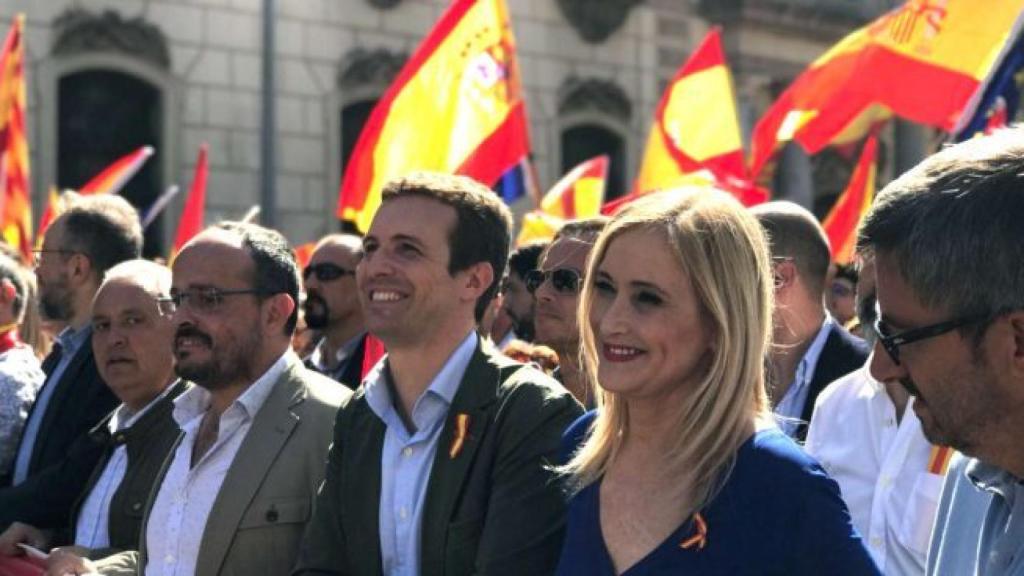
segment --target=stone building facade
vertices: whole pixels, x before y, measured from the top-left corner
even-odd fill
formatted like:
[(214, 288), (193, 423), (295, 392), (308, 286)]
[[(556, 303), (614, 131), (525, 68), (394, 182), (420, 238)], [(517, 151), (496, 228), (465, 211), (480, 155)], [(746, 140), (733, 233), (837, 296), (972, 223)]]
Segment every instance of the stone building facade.
[[(211, 167), (207, 200), (207, 221), (239, 217), (260, 200), (263, 0), (0, 0), (0, 23), (6, 25), (17, 11), (27, 13), (28, 117), (35, 213), (41, 210), (46, 191), (52, 184), (74, 188), (121, 146), (152, 144), (158, 151), (147, 170), (125, 193), (142, 208), (171, 183), (188, 188), (200, 143), (209, 142)], [(727, 54), (735, 74), (745, 135), (782, 86), (838, 38), (896, 3), (880, 0), (507, 0), (518, 46), (535, 162), (541, 187), (550, 186), (577, 157), (603, 147), (615, 153), (616, 186), (621, 192), (636, 173), (652, 114), (664, 86), (712, 24), (722, 24)], [(449, 3), (444, 0), (275, 0), (276, 212), (274, 222), (296, 244), (338, 229), (334, 214), (344, 155), (351, 149), (359, 124), (408, 56)], [(151, 255), (166, 250), (183, 202), (181, 194), (147, 238)], [(798, 158), (792, 165), (811, 179), (814, 165)]]

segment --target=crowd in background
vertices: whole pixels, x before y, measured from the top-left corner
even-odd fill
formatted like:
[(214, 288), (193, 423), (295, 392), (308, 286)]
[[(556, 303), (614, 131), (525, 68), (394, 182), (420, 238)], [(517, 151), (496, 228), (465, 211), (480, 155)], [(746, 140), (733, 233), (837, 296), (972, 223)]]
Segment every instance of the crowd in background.
[(1011, 129), (942, 150), (884, 188), (860, 227), (856, 263), (834, 263), (821, 225), (806, 209), (781, 200), (746, 209), (729, 194), (704, 186), (640, 196), (613, 216), (567, 222), (550, 242), (511, 248), (512, 214), (490, 190), (469, 178), (421, 172), (390, 181), (367, 235), (333, 234), (321, 239), (303, 270), (282, 234), (251, 223), (224, 222), (210, 226), (182, 248), (169, 266), (140, 259), (142, 238), (137, 212), (117, 195), (78, 197), (48, 228), (31, 270), (7, 252), (0, 259), (0, 574), (606, 575), (707, 574), (1024, 575), (1024, 302), (1024, 130)]

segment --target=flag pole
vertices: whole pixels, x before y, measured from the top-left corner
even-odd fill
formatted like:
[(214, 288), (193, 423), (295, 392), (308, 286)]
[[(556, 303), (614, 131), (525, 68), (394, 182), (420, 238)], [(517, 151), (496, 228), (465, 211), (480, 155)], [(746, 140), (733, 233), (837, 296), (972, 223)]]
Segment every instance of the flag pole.
[(269, 227), (275, 227), (276, 205), (275, 182), (276, 178), (275, 129), (275, 107), (274, 98), (275, 76), (274, 58), (275, 48), (275, 30), (274, 26), (275, 8), (275, 0), (263, 0), (262, 109), (261, 162), (261, 211), (264, 224)]

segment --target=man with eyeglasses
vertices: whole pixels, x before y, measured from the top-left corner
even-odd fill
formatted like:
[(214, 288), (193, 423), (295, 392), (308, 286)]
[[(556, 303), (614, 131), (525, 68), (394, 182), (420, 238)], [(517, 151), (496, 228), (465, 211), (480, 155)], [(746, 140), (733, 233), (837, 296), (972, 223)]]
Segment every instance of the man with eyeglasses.
[(789, 201), (774, 201), (753, 207), (751, 211), (766, 232), (773, 263), (774, 286), (773, 343), (770, 355), (770, 370), (767, 385), (770, 400), (780, 428), (788, 435), (799, 441), (804, 440), (818, 394), (830, 383), (862, 366), (868, 355), (867, 344), (844, 329), (826, 310), (824, 293), (830, 260), (830, 250), (828, 240), (819, 222), (807, 209)]
[(366, 339), (366, 331), (355, 282), (355, 270), (360, 258), (362, 238), (351, 234), (333, 234), (320, 239), (303, 274), (305, 297), (303, 304), (304, 318), (308, 328), (318, 331), (321, 337), (314, 350), (304, 361), (307, 367), (317, 371), (353, 389), (359, 386), (361, 381)]
[(117, 575), (178, 576), (212, 576), (218, 574), (286, 574), (294, 563), (302, 533), (311, 516), (314, 497), (322, 478), (335, 412), (351, 392), (305, 367), (289, 346), (297, 320), (299, 277), (292, 250), (281, 234), (253, 224), (225, 222), (209, 228), (188, 242), (174, 260), (171, 297), (160, 302), (165, 313), (171, 314), (175, 330), (173, 345), (176, 374), (196, 385), (175, 400), (173, 415), (183, 433), (164, 466), (161, 483), (146, 507), (138, 552), (127, 552), (83, 564), (82, 569)]
[(88, 432), (118, 405), (118, 400), (98, 374), (91, 343), (91, 305), (106, 271), (118, 263), (140, 257), (142, 237), (137, 211), (120, 196), (100, 195), (77, 198), (46, 230), (41, 248), (35, 252), (35, 272), (38, 284), (40, 312), (44, 318), (58, 321), (67, 326), (56, 338), (51, 352), (42, 365), (46, 379), (31, 409), (22, 434), (11, 477), (0, 482), (0, 517), (0, 530), (15, 521), (44, 526), (60, 525), (66, 521), (75, 499), (85, 486), (89, 472), (101, 458), (103, 448), (90, 440)]
[(539, 268), (528, 273), (525, 280), (527, 289), (535, 297), (535, 342), (551, 347), (559, 355), (559, 366), (553, 375), (587, 408), (594, 405), (579, 362), (580, 341), (577, 314), (580, 290), (588, 256), (597, 238), (608, 222), (605, 216), (590, 219), (571, 221), (564, 224), (541, 255)]
[(933, 155), (889, 185), (879, 195), (859, 231), (858, 250), (874, 252), (880, 317), (877, 323), (878, 340), (871, 364), (872, 375), (880, 381), (898, 380), (910, 393), (925, 436), (934, 444), (949, 446), (965, 454), (951, 463), (940, 500), (928, 555), (927, 575), (978, 574), (997, 576), (1024, 574), (1024, 390), (1024, 162), (1024, 131), (1018, 128), (961, 143)]
[(511, 234), (511, 214), (490, 189), (467, 177), (421, 172), (385, 184), (381, 204), (363, 241), (363, 257), (357, 269), (357, 281), (368, 329), (385, 344), (388, 353), (369, 373), (351, 401), (339, 411), (324, 484), (319, 493), (315, 515), (304, 543), (296, 574), (362, 576), (457, 576), (475, 574), (510, 576), (552, 574), (564, 537), (565, 498), (552, 466), (557, 462), (561, 433), (582, 411), (573, 398), (542, 372), (500, 355), (476, 329), (497, 288), (507, 260)]
[[(935, 518), (935, 508), (951, 450), (930, 443), (923, 434), (920, 421), (911, 407), (913, 400), (898, 380), (875, 381), (866, 365), (827, 386), (818, 397), (808, 431), (805, 450), (817, 459), (839, 485), (855, 526), (877, 566), (886, 576), (919, 576), (924, 574), (929, 535)], [(858, 255), (860, 266), (855, 307), (869, 342), (874, 342), (873, 324), (877, 318), (874, 261), (870, 252)]]

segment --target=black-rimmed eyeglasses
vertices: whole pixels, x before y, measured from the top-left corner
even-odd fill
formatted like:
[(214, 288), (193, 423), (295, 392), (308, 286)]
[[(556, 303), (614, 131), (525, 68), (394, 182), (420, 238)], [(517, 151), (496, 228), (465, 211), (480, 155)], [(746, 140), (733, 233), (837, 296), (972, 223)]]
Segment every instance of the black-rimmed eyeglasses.
[(536, 292), (545, 281), (550, 277), (552, 285), (557, 292), (565, 294), (570, 294), (578, 292), (581, 284), (581, 275), (579, 271), (569, 268), (557, 268), (549, 271), (535, 270), (529, 271), (524, 278), (524, 282), (528, 291), (532, 294)]
[(353, 275), (356, 273), (352, 270), (346, 269), (331, 263), (322, 263), (308, 266), (303, 270), (302, 277), (304, 281), (308, 281), (311, 276), (315, 276), (318, 281), (323, 282), (332, 281), (346, 275)]
[(265, 296), (270, 294), (266, 291), (254, 289), (229, 289), (205, 288), (184, 291), (173, 294), (168, 298), (161, 298), (157, 300), (160, 312), (165, 315), (172, 315), (179, 309), (186, 307), (195, 312), (208, 313), (213, 311), (220, 306), (225, 296), (248, 295)]
[(893, 333), (890, 327), (880, 319), (875, 322), (874, 329), (880, 343), (895, 363), (900, 366), (900, 359), (899, 348), (904, 345), (939, 336), (956, 329), (986, 320), (992, 316), (987, 314), (985, 315), (974, 315), (941, 322), (923, 327), (906, 330), (898, 333)]

